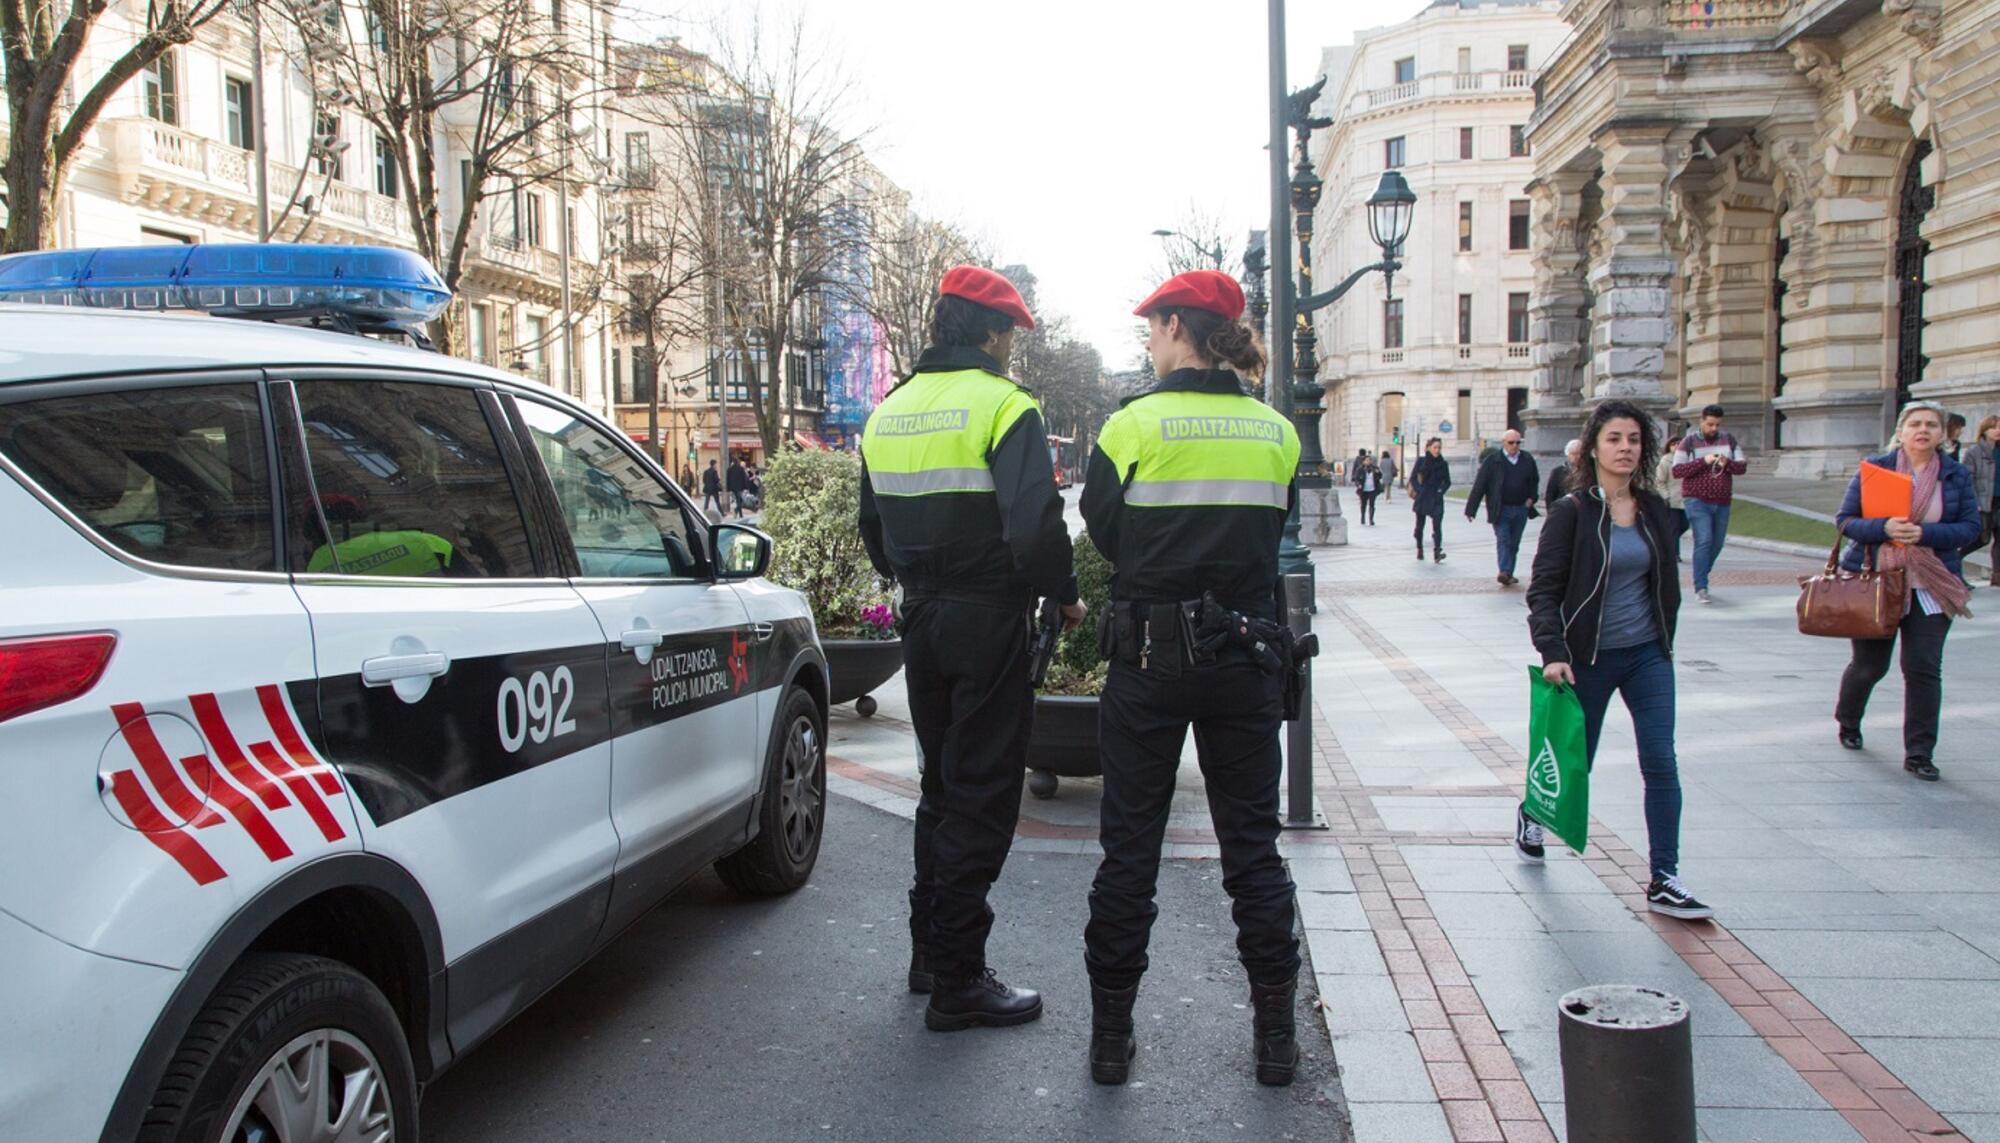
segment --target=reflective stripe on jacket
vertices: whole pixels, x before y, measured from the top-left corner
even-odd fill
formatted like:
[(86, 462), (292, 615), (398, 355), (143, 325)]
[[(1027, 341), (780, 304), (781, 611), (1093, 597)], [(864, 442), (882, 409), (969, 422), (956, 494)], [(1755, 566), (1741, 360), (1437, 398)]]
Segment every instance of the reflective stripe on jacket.
[(1199, 598), (1206, 590), (1238, 609), (1273, 615), (1279, 537), (1292, 501), (1300, 444), (1289, 421), (1243, 391), (1233, 371), (1176, 370), (1147, 393), (1127, 401), (1104, 425), (1094, 449), (1082, 503), (1090, 536), (1116, 567), (1113, 598), (1157, 602)]

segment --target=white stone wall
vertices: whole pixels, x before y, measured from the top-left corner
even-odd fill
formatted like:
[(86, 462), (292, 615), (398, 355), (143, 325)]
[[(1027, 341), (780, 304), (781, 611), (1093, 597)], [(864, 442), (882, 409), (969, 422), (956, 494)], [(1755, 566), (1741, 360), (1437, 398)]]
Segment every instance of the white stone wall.
[[(1390, 442), (1383, 408), (1401, 393), (1406, 456), (1414, 456), (1417, 440), (1444, 436), (1448, 457), (1472, 457), (1481, 438), (1497, 438), (1506, 426), (1508, 389), (1528, 389), (1533, 369), (1526, 341), (1509, 342), (1509, 294), (1532, 295), (1534, 276), (1530, 250), (1509, 250), (1509, 203), (1526, 201), (1533, 160), (1509, 154), (1510, 127), (1526, 125), (1533, 110), (1532, 73), (1553, 52), (1567, 30), (1553, 1), (1507, 6), (1430, 8), (1403, 24), (1359, 33), (1352, 47), (1326, 52), (1328, 83), (1317, 110), (1336, 122), (1315, 136), (1315, 167), (1326, 186), (1315, 217), (1314, 287), (1323, 290), (1381, 255), (1370, 237), (1365, 203), (1385, 168), (1387, 139), (1403, 138), (1402, 172), (1419, 199), (1393, 294), (1404, 303), (1402, 348), (1385, 346), (1384, 305), (1388, 292), (1381, 274), (1370, 274), (1339, 302), (1315, 315), (1322, 380), (1329, 392), (1321, 442), (1330, 461), (1345, 461), (1360, 448), (1379, 449)], [(1472, 296), (1470, 344), (1459, 344), (1459, 295)], [(1471, 250), (1459, 250), (1459, 204), (1471, 203)], [(1526, 70), (1509, 71), (1508, 46), (1527, 46)], [(1414, 59), (1414, 78), (1398, 84), (1395, 61)], [(1460, 159), (1460, 130), (1473, 131), (1472, 159)], [(1470, 419), (1460, 412), (1459, 391), (1470, 390)]]

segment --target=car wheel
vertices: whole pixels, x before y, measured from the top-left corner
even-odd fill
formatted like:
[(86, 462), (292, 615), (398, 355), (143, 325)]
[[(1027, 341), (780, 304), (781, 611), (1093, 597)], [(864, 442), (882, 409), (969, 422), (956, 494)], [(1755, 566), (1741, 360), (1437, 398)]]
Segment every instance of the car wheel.
[(228, 975), (193, 1021), (157, 1090), (137, 1138), (142, 1143), (414, 1143), (417, 1138), (417, 1087), (407, 1044), (394, 1010), (372, 982), (340, 962), (301, 953), (248, 954)]
[(773, 896), (791, 892), (806, 883), (818, 858), (824, 823), (826, 777), (823, 718), (809, 693), (789, 687), (781, 704), (767, 764), (758, 835), (742, 849), (718, 861), (715, 868), (721, 879), (735, 891), (754, 896)]

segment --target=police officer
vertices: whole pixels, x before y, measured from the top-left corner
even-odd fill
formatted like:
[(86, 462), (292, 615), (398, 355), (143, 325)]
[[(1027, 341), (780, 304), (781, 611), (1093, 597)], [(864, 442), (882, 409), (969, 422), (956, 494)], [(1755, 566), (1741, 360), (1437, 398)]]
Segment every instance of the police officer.
[(1058, 599), (1068, 627), (1084, 618), (1039, 405), (1005, 374), (1015, 328), (1034, 329), (1032, 315), (1009, 280), (985, 268), (959, 265), (944, 275), (931, 315), (929, 343), (911, 375), (884, 397), (863, 429), (860, 526), (872, 563), (902, 591), (902, 644), (911, 714), (924, 764), (915, 827), (915, 878), (910, 892), (912, 953), (908, 987), (930, 994), (925, 1025), (937, 1031), (1027, 1023), (1042, 1014), (1039, 994), (1002, 984), (985, 962), (985, 947), (993, 916), (986, 897), (1007, 856), (1019, 814), (1033, 704), (1029, 673), (1030, 616), (1038, 596)]
[(1090, 537), (1115, 565), (1111, 612), (1099, 622), (1111, 663), (1100, 709), (1102, 863), (1093, 884), (1085, 943), (1093, 999), (1092, 1078), (1101, 1083), (1126, 1083), (1135, 1050), (1131, 1012), (1146, 958), (1160, 854), (1185, 736), (1192, 725), (1254, 1008), (1255, 1075), (1265, 1084), (1290, 1084), (1297, 1059), (1293, 1010), (1299, 955), (1294, 933), (1293, 884), (1278, 852), (1282, 661), (1274, 660), (1279, 535), (1293, 498), (1299, 440), (1287, 420), (1242, 390), (1242, 379), (1261, 376), (1265, 357), (1255, 334), (1240, 319), (1245, 300), (1237, 281), (1220, 271), (1198, 270), (1169, 279), (1134, 311), (1149, 322), (1148, 348), (1158, 381), (1107, 420), (1096, 442), (1081, 503)]

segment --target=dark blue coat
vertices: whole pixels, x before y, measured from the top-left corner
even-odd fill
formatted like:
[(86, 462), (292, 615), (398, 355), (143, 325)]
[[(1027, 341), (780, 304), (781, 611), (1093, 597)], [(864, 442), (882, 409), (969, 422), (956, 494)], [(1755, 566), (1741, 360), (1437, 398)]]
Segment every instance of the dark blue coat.
[[(1971, 470), (1939, 452), (1944, 517), (1939, 522), (1922, 524), (1922, 545), (1934, 549), (1945, 567), (1956, 575), (1962, 572), (1961, 550), (1979, 540), (1981, 526)], [(1841, 533), (1851, 541), (1840, 562), (1845, 570), (1858, 572), (1862, 567), (1864, 546), (1887, 543), (1885, 518), (1865, 518), (1860, 515), (1860, 476), (1858, 472), (1850, 482), (1835, 520)], [(1896, 465), (1896, 451), (1870, 458), (1869, 462), (1892, 470)]]

